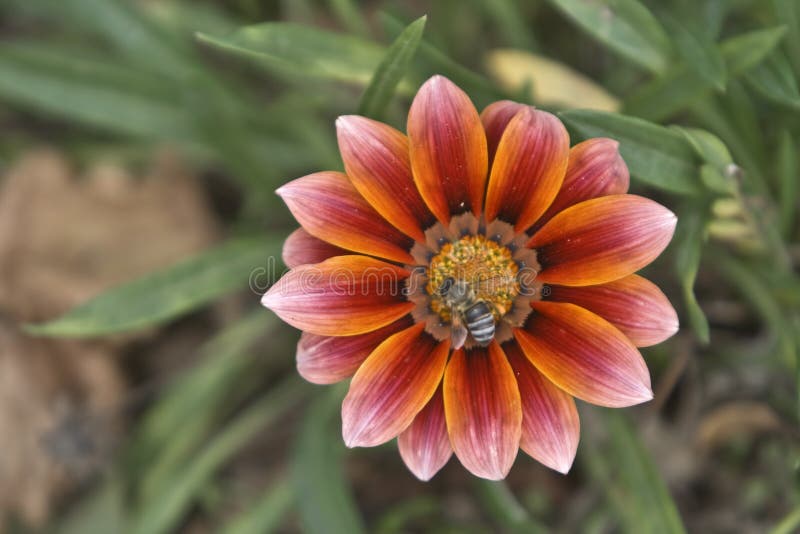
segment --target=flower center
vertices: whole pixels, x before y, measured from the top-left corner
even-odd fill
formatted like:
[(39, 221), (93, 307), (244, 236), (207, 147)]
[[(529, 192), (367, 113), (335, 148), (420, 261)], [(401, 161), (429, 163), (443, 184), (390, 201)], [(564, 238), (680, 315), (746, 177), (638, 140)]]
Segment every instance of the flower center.
[(453, 313), (461, 313), (481, 302), (486, 304), (497, 322), (511, 309), (520, 289), (517, 277), (518, 267), (509, 249), (481, 235), (467, 235), (459, 240), (446, 243), (431, 260), (427, 272), (427, 281), (426, 290), (430, 298), (430, 307), (444, 322), (451, 323)]

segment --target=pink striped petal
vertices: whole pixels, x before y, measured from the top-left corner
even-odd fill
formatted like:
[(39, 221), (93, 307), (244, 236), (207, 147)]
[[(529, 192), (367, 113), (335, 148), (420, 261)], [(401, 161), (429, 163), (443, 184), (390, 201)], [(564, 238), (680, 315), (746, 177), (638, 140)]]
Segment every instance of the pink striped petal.
[(302, 228), (298, 228), (288, 236), (283, 246), (282, 257), (284, 264), (291, 269), (301, 265), (318, 263), (334, 256), (350, 254), (349, 252), (341, 248), (321, 240), (313, 236)]
[(574, 304), (536, 301), (531, 303), (534, 312), (524, 329), (516, 329), (514, 333), (519, 346), (534, 366), (552, 382), (569, 394), (596, 405), (611, 407), (622, 407), (638, 404), (652, 399), (649, 371), (637, 348), (615, 327), (600, 317)]
[(410, 315), (403, 318), (375, 331), (364, 334), (351, 336), (323, 336), (304, 332), (298, 343), (296, 357), (297, 368), (300, 375), (310, 382), (318, 384), (332, 384), (352, 376), (375, 348), (390, 336), (412, 325)]
[(425, 241), (424, 232), (435, 220), (416, 188), (411, 171), (408, 140), (404, 134), (385, 124), (361, 116), (351, 115), (339, 117), (336, 122), (339, 147), (348, 177), (359, 192), (386, 220), (409, 236), (421, 242)]
[(631, 275), (621, 279), (601, 285), (579, 287), (550, 286), (548, 300), (560, 302), (569, 302), (582, 307), (606, 319), (628, 337), (636, 346), (645, 347), (660, 343), (676, 333), (679, 326), (677, 314), (664, 294), (655, 284), (637, 275)]
[(540, 228), (556, 214), (569, 207), (583, 201), (603, 196), (627, 193), (629, 185), (629, 171), (618, 150), (619, 142), (606, 138), (593, 138), (580, 143), (570, 148), (569, 161), (564, 181), (557, 195), (545, 213), (530, 232), (533, 233)]
[(451, 215), (471, 211), (478, 216), (481, 212), (488, 165), (486, 138), (479, 116), (468, 96), (447, 78), (437, 75), (429, 79), (419, 90), (411, 106), (408, 118), (408, 130), (411, 164), (415, 183), (427, 205), (440, 221), (448, 223)]
[(520, 447), (529, 455), (546, 466), (565, 474), (570, 470), (576, 454), (580, 435), (580, 422), (574, 399), (551, 382), (532, 365), (514, 341), (504, 344), (503, 348), (516, 375), (522, 401), (523, 418)]
[(491, 221), (497, 218), (514, 225), (517, 231), (524, 231), (534, 223), (546, 210), (561, 188), (567, 166), (569, 153), (569, 136), (563, 124), (552, 114), (530, 108), (526, 106), (509, 122), (499, 143), (491, 170), (486, 199), (486, 220)]
[(439, 343), (424, 331), (424, 324), (418, 324), (390, 337), (375, 349), (355, 374), (342, 406), (342, 434), (347, 447), (379, 445), (395, 437), (408, 427), (434, 394), (442, 378), (449, 350), (449, 342)]
[(490, 168), (494, 159), (496, 151), (503, 133), (511, 119), (521, 110), (528, 107), (522, 104), (507, 100), (492, 102), (481, 112), (480, 117), (486, 134)]
[(369, 257), (349, 255), (334, 257), (317, 264), (301, 266), (291, 270), (272, 286), (262, 298), (262, 305), (272, 310), (286, 322), (298, 329), (321, 335), (336, 336), (346, 336), (367, 333), (387, 325), (401, 318), (414, 308), (414, 304), (407, 301), (403, 293), (403, 283), (410, 273), (404, 269)]
[(277, 190), (300, 225), (312, 235), (336, 246), (360, 253), (376, 256), (403, 263), (414, 263), (409, 251), (414, 241), (391, 225), (374, 210), (352, 185), (346, 175), (336, 172), (327, 171), (313, 174), (291, 181)]
[(445, 465), (452, 455), (453, 451), (448, 436), (444, 408), (442, 390), (441, 385), (424, 409), (419, 412), (410, 426), (398, 436), (398, 446), (401, 457), (411, 472), (420, 480), (428, 481)]
[(673, 213), (654, 201), (634, 195), (611, 195), (585, 201), (566, 209), (555, 216), (529, 240), (528, 246), (537, 250), (537, 258), (543, 268), (536, 279), (545, 283), (574, 286), (593, 285), (613, 281), (633, 273), (650, 263), (661, 253), (671, 240), (677, 219)]
[(476, 476), (493, 480), (503, 479), (508, 473), (517, 455), (521, 435), (522, 413), (520, 394), (513, 371), (499, 345), (495, 342), (486, 349), (460, 350), (454, 351), (445, 373), (443, 393), (448, 432), (455, 454), (466, 468)]

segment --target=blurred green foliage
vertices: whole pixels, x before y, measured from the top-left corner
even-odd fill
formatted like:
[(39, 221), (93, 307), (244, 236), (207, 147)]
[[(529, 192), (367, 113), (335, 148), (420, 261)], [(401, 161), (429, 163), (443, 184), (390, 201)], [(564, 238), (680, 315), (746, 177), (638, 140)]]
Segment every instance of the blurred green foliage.
[[(50, 323), (29, 326), (40, 335), (90, 337), (167, 322), (248, 285), (248, 275), (278, 250), (293, 223), (271, 192), (281, 183), (307, 172), (340, 167), (332, 123), (336, 115), (359, 112), (402, 127), (409, 100), (421, 82), (434, 73), (445, 74), (467, 91), (479, 108), (499, 97), (537, 103), (535, 85), (512, 90), (484, 74), (483, 54), (492, 48), (511, 47), (543, 54), (586, 73), (622, 99), (622, 113), (553, 108), (567, 125), (574, 140), (605, 135), (619, 140), (634, 181), (631, 189), (658, 197), (679, 214), (678, 234), (660, 267), (680, 289), (670, 295), (708, 358), (732, 367), (755, 359), (778, 375), (800, 377), (800, 279), (798, 275), (798, 143), (800, 139), (800, 3), (792, 0), (667, 0), (444, 1), (431, 3), (328, 1), (127, 2), (120, 0), (5, 0), (0, 6), (0, 118), (22, 125), (0, 138), (0, 157), (6, 162), (40, 132), (37, 121), (46, 121), (49, 140), (70, 149), (79, 160), (99, 151), (121, 150), (136, 162), (158, 143), (175, 142), (199, 165), (224, 169), (241, 191), (246, 203), (231, 225), (231, 241), (173, 268), (109, 291)], [(288, 330), (260, 309), (210, 338), (196, 365), (164, 390), (140, 419), (114, 470), (59, 521), (62, 532), (175, 532), (211, 489), (225, 487), (218, 473), (245, 445), (315, 390), (294, 378), (291, 351), (270, 353), (269, 362), (257, 359), (265, 333), (286, 339)], [(294, 510), (308, 532), (400, 531), (420, 521), (439, 533), (476, 528), (442, 519), (437, 498), (426, 494), (398, 504), (379, 517), (362, 518), (343, 468), (343, 447), (335, 430), (340, 388), (311, 398), (291, 446), (293, 462), (233, 517), (216, 515), (213, 505), (203, 510), (225, 533), (276, 531)], [(579, 528), (584, 531), (683, 532), (683, 521), (653, 458), (625, 417), (595, 409), (592, 414), (606, 434), (587, 433), (578, 454), (585, 471), (582, 483), (599, 489)], [(506, 531), (534, 532), (560, 522), (559, 512), (537, 514), (504, 486), (476, 484), (473, 498), (485, 504), (489, 522)], [(721, 292), (745, 306), (763, 343), (741, 349), (728, 340), (730, 327), (711, 322), (703, 312), (704, 298)], [(791, 388), (782, 383), (762, 395), (796, 428), (800, 406), (796, 380)], [(774, 532), (791, 532), (800, 524), (800, 491), (794, 486), (778, 503), (787, 514)], [(656, 375), (669, 367), (660, 356), (667, 346), (651, 352)], [(787, 474), (797, 470), (797, 448), (783, 465)], [(695, 291), (701, 277), (714, 282)]]

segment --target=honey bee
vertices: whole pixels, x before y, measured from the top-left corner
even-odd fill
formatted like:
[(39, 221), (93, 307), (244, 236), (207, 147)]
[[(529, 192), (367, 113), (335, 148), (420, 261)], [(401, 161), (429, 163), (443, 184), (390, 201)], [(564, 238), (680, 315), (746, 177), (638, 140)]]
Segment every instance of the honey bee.
[(495, 321), (490, 304), (483, 300), (476, 298), (475, 293), (467, 282), (448, 277), (443, 282), (437, 291), (451, 311), (451, 346), (455, 349), (461, 348), (467, 340), (468, 335), (472, 335), (475, 342), (482, 347), (487, 346), (495, 336)]

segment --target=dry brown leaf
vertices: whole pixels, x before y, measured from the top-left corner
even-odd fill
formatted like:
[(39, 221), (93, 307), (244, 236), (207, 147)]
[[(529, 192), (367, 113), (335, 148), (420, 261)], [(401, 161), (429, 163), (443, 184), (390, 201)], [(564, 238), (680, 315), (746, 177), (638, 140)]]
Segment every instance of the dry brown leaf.
[(530, 83), (537, 103), (562, 108), (582, 108), (613, 112), (620, 111), (620, 101), (591, 79), (561, 63), (545, 57), (520, 50), (510, 49), (496, 49), (487, 54), (486, 65), (493, 78), (506, 90), (513, 93), (517, 93)]
[(115, 357), (132, 336), (116, 339), (113, 343), (31, 338), (18, 329), (19, 323), (50, 319), (115, 285), (172, 264), (211, 245), (220, 232), (197, 181), (171, 152), (162, 152), (145, 178), (135, 177), (116, 164), (95, 165), (83, 178), (74, 175), (65, 159), (54, 151), (36, 151), (26, 154), (0, 182), (0, 451), (0, 529), (5, 516), (15, 516), (32, 525), (41, 525), (49, 515), (52, 503), (97, 470), (104, 461), (120, 428), (125, 400), (125, 386)]

